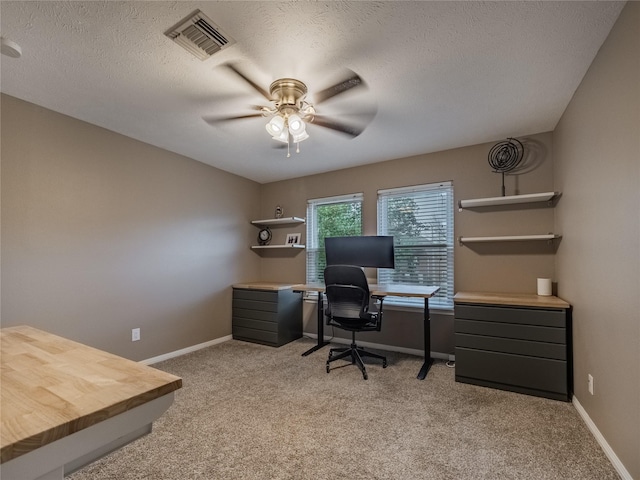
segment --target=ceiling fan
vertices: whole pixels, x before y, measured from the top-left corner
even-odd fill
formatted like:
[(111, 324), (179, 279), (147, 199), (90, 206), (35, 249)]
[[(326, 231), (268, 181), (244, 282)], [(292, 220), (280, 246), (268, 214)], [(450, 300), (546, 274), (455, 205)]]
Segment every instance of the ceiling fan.
[[(367, 120), (363, 123), (351, 123), (343, 122), (318, 114), (316, 110), (316, 106), (332, 98), (351, 90), (365, 86), (363, 79), (350, 69), (348, 75), (336, 83), (313, 94), (314, 102), (310, 103), (307, 99), (308, 88), (302, 81), (292, 78), (280, 78), (271, 83), (268, 91), (264, 89), (239, 69), (235, 64), (228, 63), (222, 66), (235, 74), (248, 84), (270, 103), (266, 106), (256, 105), (250, 107), (260, 113), (223, 117), (204, 117), (205, 122), (213, 125), (222, 122), (259, 117), (270, 118), (265, 127), (274, 140), (287, 144), (287, 151), (290, 141), (296, 144), (299, 154), (299, 143), (310, 137), (306, 130), (306, 124), (313, 124), (339, 132), (354, 138), (361, 134), (366, 126), (375, 114), (375, 109), (364, 113)], [(288, 150), (287, 157), (291, 156)]]

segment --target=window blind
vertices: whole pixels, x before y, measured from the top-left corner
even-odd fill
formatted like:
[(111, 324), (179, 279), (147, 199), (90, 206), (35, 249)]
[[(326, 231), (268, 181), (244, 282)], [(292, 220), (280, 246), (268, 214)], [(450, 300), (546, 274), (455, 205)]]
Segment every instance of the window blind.
[[(395, 269), (379, 269), (377, 282), (389, 284), (434, 285), (441, 287), (439, 293), (430, 300), (430, 307), (453, 309), (454, 277), (453, 187), (451, 182), (439, 182), (441, 183), (382, 190), (378, 191), (378, 235), (393, 235), (395, 254)], [(423, 306), (423, 299), (399, 298), (391, 300), (396, 304), (411, 306)]]

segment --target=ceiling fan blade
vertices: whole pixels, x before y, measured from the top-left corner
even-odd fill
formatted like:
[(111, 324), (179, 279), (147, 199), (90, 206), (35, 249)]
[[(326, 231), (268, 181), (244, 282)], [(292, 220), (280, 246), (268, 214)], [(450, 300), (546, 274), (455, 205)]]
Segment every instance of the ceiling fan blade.
[(249, 114), (236, 116), (226, 117), (213, 117), (209, 116), (207, 117), (203, 117), (203, 120), (210, 125), (214, 125), (218, 123), (228, 121), (245, 119), (250, 118), (263, 117), (263, 115), (259, 113)]
[(329, 87), (321, 91), (314, 94), (314, 104), (317, 105), (335, 96), (343, 93), (356, 87), (363, 86), (364, 82), (359, 75), (354, 72), (350, 71), (349, 76)]
[(268, 92), (261, 87), (255, 82), (237, 68), (234, 64), (230, 63), (223, 64), (240, 77), (251, 86), (267, 100), (272, 102), (272, 100)]
[(365, 127), (356, 125), (343, 123), (330, 119), (315, 115), (311, 123), (320, 126), (340, 132), (355, 138), (363, 132)]

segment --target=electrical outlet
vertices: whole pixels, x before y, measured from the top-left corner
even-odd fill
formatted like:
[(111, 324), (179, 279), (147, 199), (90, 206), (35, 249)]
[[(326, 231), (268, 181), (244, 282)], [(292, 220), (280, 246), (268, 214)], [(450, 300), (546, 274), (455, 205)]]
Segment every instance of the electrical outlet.
[(138, 341), (141, 339), (141, 335), (140, 328), (133, 328), (131, 334), (131, 340), (134, 341)]
[(594, 379), (592, 375), (590, 374), (588, 374), (588, 390), (591, 395), (595, 394), (594, 393)]

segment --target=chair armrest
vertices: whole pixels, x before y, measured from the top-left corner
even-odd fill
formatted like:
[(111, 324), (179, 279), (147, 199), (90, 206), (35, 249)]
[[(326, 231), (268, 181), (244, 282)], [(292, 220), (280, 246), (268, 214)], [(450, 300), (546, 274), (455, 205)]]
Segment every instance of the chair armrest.
[(376, 306), (377, 310), (376, 314), (381, 316), (382, 314), (383, 304), (385, 297), (386, 296), (371, 295), (371, 298), (378, 302)]

